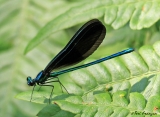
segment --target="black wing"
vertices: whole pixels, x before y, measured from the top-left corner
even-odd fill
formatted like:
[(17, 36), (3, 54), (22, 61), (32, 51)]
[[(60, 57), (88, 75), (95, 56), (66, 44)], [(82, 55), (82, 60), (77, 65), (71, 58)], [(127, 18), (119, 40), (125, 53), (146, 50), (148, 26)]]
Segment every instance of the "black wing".
[(64, 49), (59, 52), (50, 62), (46, 67), (44, 70), (44, 73), (48, 73), (55, 69), (62, 67), (69, 66), (79, 62), (83, 60), (92, 54), (99, 46), (103, 40), (105, 36), (106, 32), (105, 26), (98, 20), (96, 19), (92, 19), (94, 20), (91, 20), (82, 26), (71, 39), (68, 43), (64, 48)]

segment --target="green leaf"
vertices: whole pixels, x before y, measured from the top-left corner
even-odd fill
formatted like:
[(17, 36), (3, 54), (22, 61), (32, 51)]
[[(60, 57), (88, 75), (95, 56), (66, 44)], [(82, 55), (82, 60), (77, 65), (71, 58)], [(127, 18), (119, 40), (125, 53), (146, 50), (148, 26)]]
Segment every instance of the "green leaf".
[[(0, 112), (2, 117), (27, 117), (34, 116), (44, 107), (48, 100), (51, 90), (50, 88), (42, 88), (38, 93), (39, 97), (35, 100), (36, 92), (33, 93), (34, 103), (29, 102), (31, 97), (32, 87), (28, 87), (26, 81), (27, 76), (35, 77), (48, 63), (65, 45), (81, 25), (90, 19), (97, 18), (105, 24), (107, 31), (106, 38), (99, 48), (90, 58), (90, 60), (97, 59), (124, 49), (124, 48), (133, 47), (137, 50), (140, 47), (146, 44), (150, 45), (159, 40), (158, 33), (159, 35), (159, 0), (154, 0), (150, 1), (146, 0), (141, 1), (137, 0), (127, 1), (122, 0), (110, 1), (103, 0), (99, 1), (95, 0), (79, 1), (67, 0), (40, 0), (0, 0), (0, 47), (0, 85), (0, 98), (1, 96), (0, 105)], [(159, 41), (152, 46), (140, 49), (140, 51), (143, 55), (136, 53), (127, 56), (123, 56), (95, 66), (68, 74), (61, 75), (60, 79), (69, 92), (75, 96), (73, 105), (82, 102), (87, 105), (92, 104), (93, 100), (98, 100), (100, 104), (104, 100), (106, 104), (111, 104), (114, 93), (116, 94), (118, 90), (128, 91), (125, 96), (126, 100), (130, 99), (129, 96), (132, 92), (137, 92), (143, 95), (149, 105), (147, 106), (148, 110), (153, 110), (158, 113), (159, 109), (158, 105), (149, 106), (154, 102), (152, 100), (150, 105), (148, 100), (155, 96), (154, 100), (160, 92), (159, 89), (159, 63), (158, 59), (160, 54)], [(97, 116), (102, 115), (110, 116), (114, 111), (111, 106), (105, 107), (101, 106), (97, 108), (97, 113), (95, 112), (96, 108), (94, 105), (92, 112)], [(45, 28), (48, 23), (53, 21), (55, 26), (51, 25), (51, 28), (49, 27), (43, 32), (42, 37), (33, 40), (34, 43), (30, 42), (37, 35), (41, 36), (38, 32)], [(83, 104), (79, 111), (78, 105), (76, 111), (81, 113), (73, 114), (73, 116), (80, 117), (85, 112), (89, 112), (88, 108), (84, 109)], [(54, 83), (54, 90), (53, 94), (59, 98), (59, 93), (61, 90), (59, 83)], [(23, 54), (29, 42), (33, 44), (31, 49), (35, 48), (26, 55)], [(13, 97), (19, 93), (27, 90), (31, 91), (26, 94), (20, 96), (22, 100), (18, 100)], [(59, 113), (71, 115), (73, 107), (66, 111), (61, 109)], [(62, 96), (61, 101), (66, 101), (70, 96)], [(125, 104), (127, 103), (121, 99), (121, 103)], [(133, 29), (143, 29), (141, 30), (131, 30)], [(106, 96), (102, 94), (108, 92)], [(35, 90), (40, 89), (37, 86)], [(42, 40), (44, 43), (39, 44)], [(88, 113), (88, 115), (92, 115), (92, 113)], [(62, 115), (57, 113), (57, 116)], [(52, 102), (54, 103), (55, 97)], [(69, 28), (73, 26), (77, 27)], [(105, 101), (106, 97), (108, 101)]]
[[(81, 70), (72, 72), (70, 75), (75, 85), (71, 85), (67, 84), (66, 87), (70, 94), (66, 95), (65, 94), (59, 95), (53, 95), (52, 99), (52, 104), (56, 104), (61, 110), (76, 114), (76, 115), (87, 116), (102, 116), (100, 115), (109, 116), (118, 116), (122, 117), (127, 116), (136, 116), (138, 113), (141, 117), (147, 114), (154, 115), (159, 115), (160, 109), (159, 97), (160, 77), (159, 73), (160, 65), (160, 56), (159, 58), (160, 52), (160, 41), (151, 46), (144, 46), (139, 50), (139, 54), (135, 52), (130, 53), (104, 62), (103, 63), (86, 68), (88, 70)], [(17, 96), (18, 99), (21, 96), (22, 99), (24, 99), (23, 94), (30, 95), (30, 93), (23, 92), (20, 96)], [(109, 91), (105, 89), (108, 85), (112, 86), (112, 90), (108, 92)], [(37, 101), (32, 101), (38, 103), (43, 103), (47, 101), (41, 99), (41, 102)], [(76, 91), (71, 89), (77, 89), (74, 87), (81, 87)], [(38, 95), (34, 95), (34, 98), (38, 98)], [(40, 98), (44, 95), (42, 94)], [(155, 101), (154, 103), (151, 101)]]
[(128, 106), (128, 107), (136, 110), (140, 110), (144, 109), (146, 105), (145, 106), (146, 102), (146, 99), (145, 101), (144, 96), (138, 93), (133, 93), (135, 94), (130, 94), (130, 102)]
[(54, 117), (52, 116), (57, 117), (63, 117), (61, 116), (66, 117), (70, 117), (75, 115), (75, 114), (65, 111), (61, 110), (57, 105), (48, 105), (40, 111), (37, 115), (39, 117)]
[(95, 97), (95, 100), (91, 102), (83, 102), (86, 100), (80, 101), (75, 101), (76, 99), (80, 100), (82, 99), (78, 96), (68, 95), (68, 97), (65, 97), (66, 96), (64, 94), (62, 95), (61, 96), (66, 98), (57, 99), (55, 99), (59, 96), (54, 96), (52, 99), (52, 101), (54, 101), (53, 105), (49, 105), (42, 109), (38, 114), (39, 117), (45, 116), (45, 115), (49, 117), (55, 115), (53, 116), (58, 116), (59, 114), (63, 114), (66, 116), (71, 116), (80, 115), (85, 117), (86, 116), (96, 116), (94, 117), (102, 116), (103, 114), (104, 117), (115, 116), (133, 116), (137, 114), (135, 113), (140, 113), (138, 114), (143, 115), (146, 113), (154, 115), (159, 113), (159, 110), (154, 110), (155, 107), (158, 108), (160, 107), (159, 101), (160, 97), (157, 95), (154, 96), (147, 101), (149, 102), (147, 102), (142, 94), (136, 92), (134, 93), (130, 93), (129, 101), (124, 95), (126, 93), (123, 91), (118, 91), (118, 92), (112, 96), (116, 99), (113, 99), (111, 102), (111, 98), (108, 100), (107, 101), (108, 98), (102, 103), (102, 101), (96, 100), (98, 96), (98, 98), (104, 98), (109, 96), (107, 95), (110, 93), (99, 93), (92, 96)]
[[(151, 26), (157, 21), (159, 20), (159, 18), (160, 12), (156, 12), (160, 10), (160, 1), (156, 0), (148, 1), (147, 0), (141, 1), (137, 0), (127, 1), (126, 0), (108, 1), (104, 0), (100, 1), (95, 0), (90, 1), (90, 0), (83, 4), (80, 4), (70, 9), (64, 13), (53, 19), (44, 26), (38, 33), (30, 42), (27, 46), (24, 53), (26, 53), (31, 50), (41, 42), (46, 39), (47, 39), (47, 37), (56, 32), (60, 30), (65, 29), (71, 27), (80, 23), (82, 23), (94, 18), (99, 18), (104, 17), (104, 22), (109, 25), (110, 25), (115, 29), (117, 29), (123, 26), (129, 21), (130, 21), (130, 25), (131, 29), (138, 29), (147, 28)], [(154, 17), (149, 17), (155, 14)]]

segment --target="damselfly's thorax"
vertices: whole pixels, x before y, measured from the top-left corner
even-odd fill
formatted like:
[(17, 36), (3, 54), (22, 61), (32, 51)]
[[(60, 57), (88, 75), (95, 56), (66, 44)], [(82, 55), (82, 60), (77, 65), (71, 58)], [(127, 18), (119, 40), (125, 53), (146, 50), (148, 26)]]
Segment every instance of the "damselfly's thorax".
[(39, 72), (36, 77), (35, 80), (36, 83), (40, 83), (43, 82), (45, 74), (44, 76), (44, 74), (43, 70)]

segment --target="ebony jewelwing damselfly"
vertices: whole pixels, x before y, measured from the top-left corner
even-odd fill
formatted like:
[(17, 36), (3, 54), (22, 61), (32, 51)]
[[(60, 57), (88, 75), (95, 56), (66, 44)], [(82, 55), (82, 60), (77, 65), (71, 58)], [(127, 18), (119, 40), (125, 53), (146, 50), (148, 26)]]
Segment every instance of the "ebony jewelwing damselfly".
[(67, 92), (68, 92), (61, 82), (60, 81), (57, 76), (69, 72), (83, 68), (102, 62), (108, 60), (131, 52), (135, 50), (133, 48), (129, 48), (120, 52), (114, 54), (100, 59), (86, 64), (75, 67), (74, 67), (56, 72), (52, 72), (52, 70), (53, 70), (65, 67), (70, 66), (79, 62), (85, 59), (93, 53), (99, 46), (103, 40), (105, 36), (106, 32), (106, 28), (105, 27), (99, 20), (95, 19), (93, 19), (84, 24), (76, 33), (71, 39), (68, 43), (64, 48), (64, 49), (59, 52), (49, 63), (44, 70), (40, 71), (36, 77), (37, 78), (32, 79), (29, 75), (27, 78), (27, 84), (30, 86), (34, 86), (32, 91), (31, 98), (32, 100), (33, 91), (36, 84), (42, 86), (50, 86), (53, 88), (52, 89), (49, 100), (50, 101), (54, 87), (53, 85), (48, 85), (48, 83), (55, 82), (59, 82), (61, 86), (62, 89), (62, 85)]

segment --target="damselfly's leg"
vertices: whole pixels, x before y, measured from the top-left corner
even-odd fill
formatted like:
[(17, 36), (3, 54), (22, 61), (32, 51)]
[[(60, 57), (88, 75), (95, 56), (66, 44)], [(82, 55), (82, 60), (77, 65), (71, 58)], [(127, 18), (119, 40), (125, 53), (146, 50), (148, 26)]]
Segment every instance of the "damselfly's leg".
[(33, 94), (33, 93), (35, 86), (34, 84), (32, 91), (30, 101), (31, 102)]
[(48, 86), (52, 87), (51, 94), (50, 95), (49, 102), (50, 104), (50, 99), (51, 99), (54, 87), (53, 85), (46, 85), (47, 83), (58, 82), (64, 87), (67, 92), (68, 94), (68, 92), (61, 82), (60, 83), (59, 79), (55, 81), (42, 82), (44, 83), (39, 84), (37, 85), (44, 86)]
[[(59, 83), (61, 87), (62, 93), (63, 91), (62, 87), (65, 89), (68, 94), (69, 94), (69, 93), (62, 83), (61, 83), (58, 77), (52, 77), (47, 79), (48, 82), (46, 82), (43, 84), (48, 83), (55, 82), (59, 82)], [(56, 78), (59, 80), (52, 81), (48, 81), (53, 79)]]
[(65, 89), (68, 94), (69, 94), (69, 93), (62, 83), (60, 81), (58, 77), (57, 78), (59, 83), (61, 87), (62, 93), (63, 91), (62, 87)]
[(41, 87), (41, 85), (38, 90), (38, 93), (40, 91)]
[(53, 85), (45, 85), (45, 83), (43, 84), (38, 84), (41, 86), (48, 86), (52, 87), (51, 93), (49, 99), (49, 105), (50, 103), (50, 102), (52, 95), (54, 87)]

